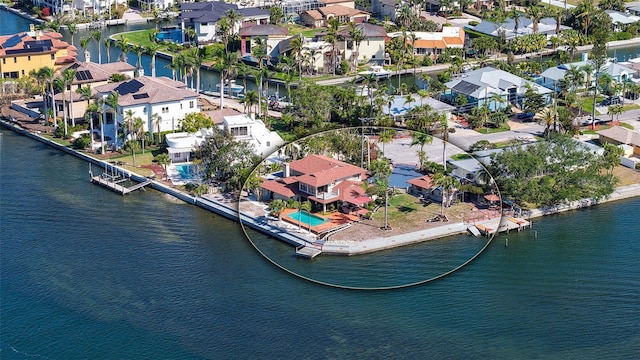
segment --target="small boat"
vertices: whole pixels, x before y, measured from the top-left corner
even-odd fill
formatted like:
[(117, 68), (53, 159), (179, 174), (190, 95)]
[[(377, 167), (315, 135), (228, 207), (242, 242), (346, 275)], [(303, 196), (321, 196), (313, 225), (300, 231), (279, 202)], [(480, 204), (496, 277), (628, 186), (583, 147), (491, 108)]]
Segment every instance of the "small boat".
[(373, 65), (368, 69), (370, 70), (359, 72), (361, 76), (373, 74), (377, 79), (384, 79), (388, 78), (391, 74), (392, 72), (389, 70), (384, 69), (383, 66), (377, 65)]
[[(232, 94), (236, 95), (237, 94), (241, 93), (244, 91), (244, 87), (242, 85), (236, 84), (235, 80), (230, 80), (232, 81), (227, 81), (224, 86), (224, 92), (227, 93), (229, 92), (229, 87), (231, 90)], [(220, 83), (216, 84), (216, 92), (220, 92)]]

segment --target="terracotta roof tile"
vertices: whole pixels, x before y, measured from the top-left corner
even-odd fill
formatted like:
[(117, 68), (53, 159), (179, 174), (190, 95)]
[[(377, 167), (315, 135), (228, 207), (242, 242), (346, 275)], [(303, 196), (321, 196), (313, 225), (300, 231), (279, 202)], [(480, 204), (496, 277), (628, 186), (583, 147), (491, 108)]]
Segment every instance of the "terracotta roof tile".
[(421, 177), (408, 180), (407, 183), (425, 189), (429, 189), (433, 187), (433, 181), (431, 175), (425, 175)]

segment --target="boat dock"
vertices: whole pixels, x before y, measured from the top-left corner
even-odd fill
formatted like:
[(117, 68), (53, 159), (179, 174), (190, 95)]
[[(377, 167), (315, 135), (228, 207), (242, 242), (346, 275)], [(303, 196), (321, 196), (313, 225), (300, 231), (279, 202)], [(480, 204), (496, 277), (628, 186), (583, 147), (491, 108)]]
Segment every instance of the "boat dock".
[(153, 181), (149, 180), (134, 185), (129, 187), (122, 185), (121, 183), (130, 180), (125, 177), (117, 174), (115, 175), (105, 173), (95, 176), (90, 176), (90, 182), (100, 185), (120, 194), (125, 195), (129, 193), (140, 189), (141, 190), (145, 191), (144, 187), (150, 185)]
[(484, 236), (489, 236), (495, 234), (504, 232), (508, 233), (513, 230), (520, 231), (531, 226), (531, 222), (521, 218), (519, 218), (504, 216), (504, 217), (493, 219), (477, 224), (471, 226), (467, 229), (474, 235), (478, 237), (477, 233), (481, 234)]
[(321, 250), (313, 246), (305, 245), (301, 246), (296, 248), (296, 254), (298, 257), (302, 257), (312, 259), (317, 256), (321, 254), (322, 252)]

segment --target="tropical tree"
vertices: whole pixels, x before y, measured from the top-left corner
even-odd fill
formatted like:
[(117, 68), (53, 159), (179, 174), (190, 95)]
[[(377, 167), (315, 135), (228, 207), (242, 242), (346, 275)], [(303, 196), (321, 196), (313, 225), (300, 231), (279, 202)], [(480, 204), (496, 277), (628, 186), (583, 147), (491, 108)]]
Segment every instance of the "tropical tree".
[(154, 159), (157, 163), (163, 167), (165, 173), (165, 177), (167, 174), (167, 165), (171, 164), (171, 160), (170, 156), (166, 153), (162, 153), (157, 155)]
[(121, 59), (123, 62), (127, 62), (127, 53), (129, 50), (129, 39), (127, 38), (123, 35), (119, 35), (115, 42), (116, 47), (118, 47), (121, 51)]
[(71, 38), (71, 43), (73, 46), (74, 42), (74, 34), (77, 33), (77, 25), (74, 23), (69, 23), (67, 26), (67, 28), (70, 34)]
[(360, 44), (368, 38), (365, 33), (361, 27), (358, 27), (352, 22), (349, 23), (348, 33), (355, 46), (355, 51), (356, 55), (351, 57), (353, 57), (352, 62), (352, 67), (353, 69), (357, 68), (357, 64), (358, 60)]
[(104, 41), (103, 41), (106, 48), (107, 62), (110, 63), (110, 49), (112, 42), (110, 38), (105, 38)]
[[(94, 141), (93, 134), (93, 113), (95, 113), (95, 109), (91, 109), (90, 102), (91, 97), (92, 93), (90, 84), (85, 85), (87, 86), (82, 86), (76, 90), (76, 93), (80, 94), (83, 98), (87, 100), (87, 112), (85, 115), (85, 120), (88, 120), (89, 120), (90, 124), (91, 148), (93, 150)], [(89, 114), (88, 119), (87, 118), (86, 114)]]
[(161, 128), (162, 118), (158, 113), (154, 113), (151, 117), (152, 121), (152, 125), (155, 125), (155, 128), (157, 128), (157, 135), (158, 133), (157, 143), (160, 144), (161, 142)]
[(106, 103), (113, 111), (114, 136), (113, 141), (114, 139), (114, 148), (117, 152), (118, 148), (118, 126), (117, 113), (119, 97), (119, 93), (115, 91), (111, 91), (107, 97)]
[(389, 129), (385, 129), (380, 132), (379, 137), (379, 142), (382, 143), (382, 156), (385, 157), (385, 146), (387, 143), (391, 143), (395, 134), (395, 130)]
[(444, 217), (444, 208), (449, 207), (452, 201), (452, 190), (455, 189), (458, 184), (457, 179), (450, 175), (448, 175), (445, 173), (440, 172), (433, 174), (432, 179), (433, 185), (441, 188), (441, 208), (440, 215)]
[(99, 30), (96, 30), (90, 33), (92, 34), (90, 35), (91, 39), (96, 41), (97, 42), (98, 50), (98, 63), (100, 64), (102, 63), (101, 54), (102, 34), (103, 33)]
[[(72, 96), (71, 85), (75, 78), (76, 70), (70, 67), (62, 71), (62, 75), (64, 86), (64, 88), (69, 90), (70, 114), (72, 124), (75, 128), (75, 114), (73, 110), (73, 100)], [(66, 126), (65, 122), (65, 136), (67, 135)]]
[(269, 203), (268, 208), (271, 214), (277, 216), (278, 220), (282, 220), (282, 213), (285, 209), (286, 208), (286, 204), (284, 200), (280, 199), (275, 199)]
[(420, 165), (420, 169), (422, 169), (427, 158), (426, 154), (424, 150), (424, 146), (432, 143), (433, 139), (431, 135), (425, 133), (419, 132), (412, 132), (412, 141), (410, 146), (419, 145), (420, 149), (417, 154), (419, 159)]
[(131, 151), (132, 155), (132, 160), (134, 168), (136, 166), (135, 161), (135, 152), (140, 149), (140, 144), (138, 140), (130, 140), (126, 142), (125, 147), (127, 150)]

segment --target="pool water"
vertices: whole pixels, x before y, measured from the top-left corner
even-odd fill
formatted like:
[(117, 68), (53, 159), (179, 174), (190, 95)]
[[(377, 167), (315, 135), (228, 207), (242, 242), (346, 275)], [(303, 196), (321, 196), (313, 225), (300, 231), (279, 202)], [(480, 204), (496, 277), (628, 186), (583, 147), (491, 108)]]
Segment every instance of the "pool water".
[(188, 164), (177, 164), (179, 165), (175, 165), (176, 169), (180, 175), (181, 178), (185, 180), (191, 180), (195, 179), (195, 170), (192, 165)]
[(297, 212), (292, 213), (287, 215), (288, 217), (297, 221), (299, 221), (310, 226), (315, 226), (320, 225), (328, 221), (328, 219), (327, 219), (310, 214), (306, 212), (297, 211)]

